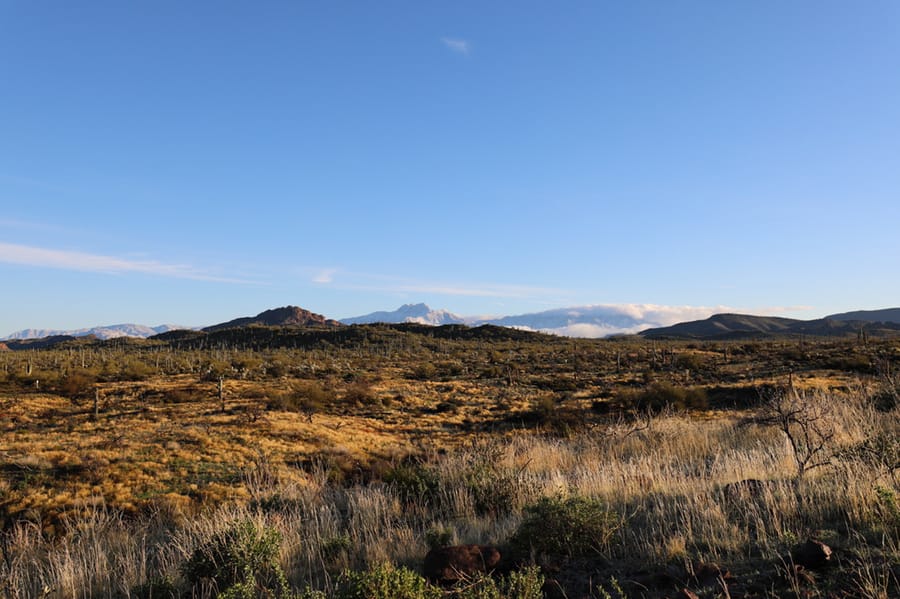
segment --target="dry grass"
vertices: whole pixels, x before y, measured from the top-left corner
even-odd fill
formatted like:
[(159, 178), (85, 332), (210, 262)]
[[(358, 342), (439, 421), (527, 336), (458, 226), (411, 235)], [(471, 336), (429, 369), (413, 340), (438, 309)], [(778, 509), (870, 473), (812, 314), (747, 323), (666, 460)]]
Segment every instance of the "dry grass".
[[(324, 462), (311, 469), (303, 478), (284, 476), (284, 467), (267, 461), (250, 461), (241, 471), (241, 498), (185, 519), (172, 518), (179, 506), (156, 504), (156, 510), (135, 520), (87, 501), (74, 503), (57, 525), (62, 533), (51, 543), (38, 525), (23, 520), (11, 528), (4, 539), (0, 576), (6, 582), (5, 595), (12, 597), (59, 597), (128, 596), (136, 586), (153, 577), (179, 578), (179, 567), (199, 543), (236, 522), (250, 519), (279, 530), (283, 539), (281, 560), (293, 586), (313, 585), (324, 589), (339, 570), (385, 560), (416, 566), (427, 550), (424, 533), (435, 527), (448, 529), (459, 542), (502, 543), (516, 528), (524, 506), (543, 496), (580, 495), (601, 499), (622, 517), (621, 539), (611, 549), (607, 559), (663, 564), (676, 560), (715, 561), (740, 564), (749, 554), (770, 561), (785, 555), (791, 542), (813, 535), (827, 537), (838, 545), (868, 548), (882, 538), (881, 558), (860, 556), (855, 582), (870, 597), (893, 587), (891, 567), (897, 567), (900, 521), (888, 522), (881, 488), (900, 496), (897, 480), (884, 470), (861, 462), (840, 461), (796, 482), (790, 448), (775, 429), (742, 426), (735, 415), (702, 420), (681, 415), (662, 415), (651, 420), (647, 429), (628, 422), (568, 439), (522, 434), (503, 440), (486, 440), (426, 462), (440, 482), (436, 492), (411, 504), (396, 487), (377, 483), (336, 487)], [(896, 427), (897, 414), (878, 414), (859, 396), (832, 398), (841, 447), (855, 446), (883, 427)], [(511, 502), (503, 509), (486, 510), (477, 502), (477, 474), (482, 468), (498, 494), (508, 485)], [(751, 478), (772, 481), (758, 497), (738, 497), (728, 494), (726, 485)], [(38, 469), (62, 462), (63, 456), (41, 452), (21, 464)]]
[[(471, 375), (494, 367), (498, 358), (482, 348), (479, 359), (450, 366), (463, 374), (422, 380), (404, 360), (415, 363), (418, 348), (387, 358), (283, 352), (259, 357), (257, 363), (300, 371), (274, 378), (239, 376), (225, 381), (225, 412), (221, 411), (215, 381), (201, 380), (191, 359), (174, 353), (159, 360), (193, 372), (146, 375), (142, 381), (101, 381), (99, 419), (90, 400), (28, 390), (0, 394), (0, 505), (5, 521), (0, 557), (0, 597), (134, 597), (138, 586), (156, 578), (183, 584), (180, 569), (197, 546), (238, 522), (250, 520), (281, 532), (281, 563), (292, 586), (330, 589), (338, 572), (385, 560), (417, 568), (428, 549), (428, 531), (444, 531), (454, 543), (503, 543), (513, 535), (527, 507), (543, 497), (583, 496), (600, 500), (620, 518), (619, 536), (598, 561), (578, 565), (553, 564), (571, 597), (595, 594), (588, 580), (636, 580), (640, 570), (717, 560), (741, 577), (781, 588), (771, 572), (798, 540), (823, 537), (840, 552), (845, 581), (859, 597), (886, 597), (897, 591), (900, 556), (900, 472), (885, 448), (900, 436), (900, 411), (878, 412), (873, 406), (874, 379), (813, 367), (793, 377), (798, 394), (821, 406), (833, 433), (822, 455), (828, 463), (798, 478), (794, 452), (782, 430), (756, 423), (757, 407), (646, 415), (595, 413), (598, 398), (615, 397), (620, 387), (639, 388), (648, 382), (647, 370), (658, 350), (638, 347), (624, 355), (630, 367), (617, 370), (616, 353), (597, 348), (592, 362), (583, 356), (579, 386), (564, 392), (547, 390), (573, 378), (559, 373), (572, 349), (546, 347), (548, 364), (506, 347), (502, 358), (517, 364), (517, 381)], [(716, 386), (720, 392), (784, 381), (754, 353), (743, 361), (714, 350), (688, 349), (705, 371), (660, 370), (673, 384)], [(270, 398), (314, 384), (320, 386), (326, 401), (309, 412), (269, 409)], [(751, 494), (733, 485), (746, 480), (764, 481)], [(363, 371), (357, 360), (372, 362)]]

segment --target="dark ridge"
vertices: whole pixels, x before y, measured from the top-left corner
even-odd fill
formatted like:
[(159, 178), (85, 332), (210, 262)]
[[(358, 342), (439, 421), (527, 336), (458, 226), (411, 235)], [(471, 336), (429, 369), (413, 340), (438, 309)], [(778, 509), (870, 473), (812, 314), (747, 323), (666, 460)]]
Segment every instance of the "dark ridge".
[(871, 310), (862, 310), (836, 314), (828, 316), (826, 318), (839, 321), (858, 321), (873, 322), (900, 323), (900, 308), (887, 308), (889, 309)]
[(449, 340), (520, 341), (536, 341), (545, 340), (549, 337), (543, 334), (490, 325), (471, 327), (463, 325), (450, 325), (436, 326), (413, 323), (403, 323), (391, 324), (378, 323), (335, 327), (262, 326), (256, 325), (220, 329), (209, 332), (183, 331), (171, 331), (152, 337), (152, 341), (161, 341), (180, 349), (195, 349), (217, 347), (233, 347), (258, 350), (262, 349), (295, 348), (304, 349), (334, 347), (352, 347), (367, 343), (374, 345), (401, 342), (412, 337)]
[(96, 340), (96, 337), (90, 336), (78, 338), (73, 336), (65, 335), (58, 335), (35, 339), (13, 340), (8, 340), (4, 342), (9, 350), (18, 351), (32, 349), (43, 349), (55, 346), (64, 343), (74, 341), (78, 339), (82, 339), (90, 341)]
[(857, 320), (838, 320), (827, 318), (806, 321), (794, 319), (732, 314), (717, 314), (707, 319), (682, 323), (667, 327), (650, 329), (640, 332), (639, 336), (649, 339), (675, 339), (720, 340), (752, 339), (802, 335), (822, 337), (852, 337), (863, 333), (875, 337), (900, 335), (900, 323), (882, 322), (872, 322)]

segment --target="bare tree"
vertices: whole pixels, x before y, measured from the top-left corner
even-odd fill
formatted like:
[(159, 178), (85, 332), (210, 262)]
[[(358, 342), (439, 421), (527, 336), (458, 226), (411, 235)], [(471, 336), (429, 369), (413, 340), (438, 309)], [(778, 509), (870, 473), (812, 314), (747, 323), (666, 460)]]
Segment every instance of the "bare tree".
[(789, 442), (797, 469), (797, 479), (801, 479), (810, 470), (830, 464), (834, 449), (832, 445), (836, 435), (831, 399), (820, 393), (802, 392), (790, 387), (766, 393), (763, 398), (763, 403), (758, 414), (751, 418), (746, 422), (776, 427), (784, 433)]

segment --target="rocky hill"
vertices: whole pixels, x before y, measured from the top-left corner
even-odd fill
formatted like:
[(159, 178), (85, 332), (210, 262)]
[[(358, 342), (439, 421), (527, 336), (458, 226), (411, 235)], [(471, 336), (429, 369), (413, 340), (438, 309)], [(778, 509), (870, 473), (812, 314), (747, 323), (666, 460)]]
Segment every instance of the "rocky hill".
[(296, 306), (286, 306), (284, 307), (267, 310), (253, 317), (244, 317), (203, 328), (204, 332), (213, 332), (228, 329), (252, 326), (299, 327), (338, 327), (343, 325), (339, 322)]

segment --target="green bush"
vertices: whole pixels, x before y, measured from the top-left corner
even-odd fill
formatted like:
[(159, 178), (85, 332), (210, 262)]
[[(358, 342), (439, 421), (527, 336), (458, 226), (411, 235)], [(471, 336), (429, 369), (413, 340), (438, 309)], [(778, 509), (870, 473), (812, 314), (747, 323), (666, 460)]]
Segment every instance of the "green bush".
[(432, 380), (437, 374), (437, 368), (433, 363), (427, 362), (422, 362), (413, 367), (413, 368), (408, 377), (415, 380)]
[(132, 588), (131, 595), (137, 599), (177, 599), (180, 595), (174, 582), (169, 577), (152, 577), (145, 583)]
[(606, 548), (618, 532), (621, 523), (619, 517), (600, 501), (579, 496), (575, 496), (564, 499), (559, 497), (544, 497), (535, 504), (525, 508), (525, 517), (510, 540), (510, 545), (515, 549), (524, 553), (533, 552), (537, 554), (577, 557), (599, 552)]
[(435, 549), (448, 546), (452, 543), (453, 537), (453, 533), (452, 529), (442, 526), (434, 525), (426, 531), (425, 536), (426, 543), (430, 549)]
[(384, 473), (383, 480), (391, 486), (403, 500), (409, 503), (430, 503), (436, 500), (440, 487), (440, 479), (436, 471), (423, 464), (412, 463), (414, 464), (401, 464)]
[(72, 399), (80, 399), (92, 396), (94, 387), (97, 382), (97, 378), (94, 373), (82, 371), (74, 371), (69, 373), (63, 378), (59, 382), (56, 389), (59, 394)]
[(543, 595), (542, 588), (545, 580), (537, 566), (531, 566), (518, 571), (513, 571), (501, 581), (501, 587), (503, 595), (505, 599), (542, 599)]
[(420, 575), (404, 567), (395, 567), (390, 562), (371, 566), (366, 571), (346, 571), (339, 577), (335, 594), (335, 599), (438, 599), (443, 597), (443, 590), (431, 585)]
[(696, 371), (703, 369), (707, 363), (702, 356), (694, 353), (680, 353), (675, 358), (674, 362), (676, 367), (682, 369), (686, 369)]
[(287, 595), (287, 582), (278, 560), (281, 538), (279, 532), (270, 528), (259, 529), (252, 521), (243, 521), (217, 534), (195, 549), (188, 561), (182, 567), (182, 573), (192, 586), (212, 583), (222, 593), (221, 597), (255, 597), (259, 592), (272, 591)]

